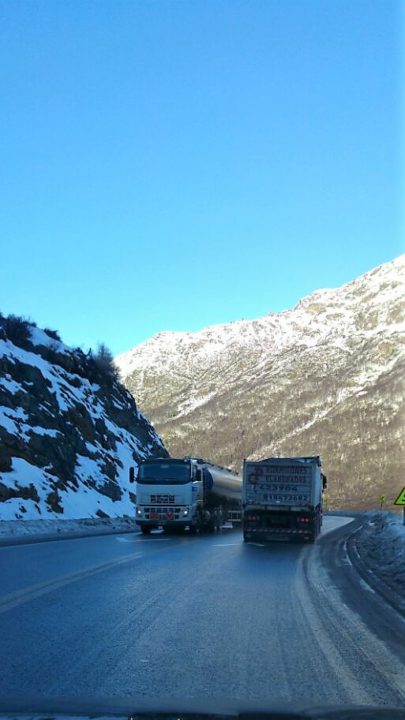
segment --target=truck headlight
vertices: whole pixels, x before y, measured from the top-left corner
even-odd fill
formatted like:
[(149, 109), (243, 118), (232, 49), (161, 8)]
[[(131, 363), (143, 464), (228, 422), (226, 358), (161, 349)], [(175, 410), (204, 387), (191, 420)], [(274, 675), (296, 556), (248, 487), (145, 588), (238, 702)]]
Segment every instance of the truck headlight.
[(137, 516), (141, 516), (142, 514), (142, 509), (139, 508), (136, 510), (136, 514)]
[(187, 508), (183, 510), (183, 515), (184, 517), (188, 516), (189, 512), (189, 511)]

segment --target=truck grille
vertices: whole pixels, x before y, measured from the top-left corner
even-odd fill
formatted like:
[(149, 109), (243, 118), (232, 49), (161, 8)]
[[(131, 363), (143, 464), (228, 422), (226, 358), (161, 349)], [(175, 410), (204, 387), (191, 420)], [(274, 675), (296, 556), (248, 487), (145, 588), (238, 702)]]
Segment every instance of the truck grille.
[(158, 494), (160, 495), (152, 495), (150, 496), (150, 500), (151, 504), (162, 505), (174, 505), (175, 503), (175, 496), (173, 495), (164, 495)]
[(145, 507), (144, 509), (145, 519), (150, 520), (162, 521), (173, 520), (185, 519), (181, 514), (181, 512), (185, 507), (161, 507)]

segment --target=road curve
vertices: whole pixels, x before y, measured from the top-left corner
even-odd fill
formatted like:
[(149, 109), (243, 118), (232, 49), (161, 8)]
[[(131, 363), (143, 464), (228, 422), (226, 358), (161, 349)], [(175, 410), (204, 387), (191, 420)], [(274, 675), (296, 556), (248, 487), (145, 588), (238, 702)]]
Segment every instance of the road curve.
[(0, 548), (0, 664), (0, 697), (129, 698), (217, 698), (247, 702), (286, 703), (318, 705), (362, 704), (405, 708), (405, 622), (356, 573), (345, 553), (345, 541), (353, 526), (344, 518), (326, 517), (324, 535), (315, 545), (276, 544), (267, 547), (244, 544), (239, 531), (196, 537), (119, 535)]

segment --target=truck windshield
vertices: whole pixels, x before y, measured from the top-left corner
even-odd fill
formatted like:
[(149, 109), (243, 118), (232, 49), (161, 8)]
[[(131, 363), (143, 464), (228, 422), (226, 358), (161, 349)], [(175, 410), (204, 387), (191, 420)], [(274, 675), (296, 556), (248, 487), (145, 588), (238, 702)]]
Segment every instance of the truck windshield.
[(190, 481), (190, 465), (183, 463), (147, 463), (149, 464), (139, 466), (139, 472), (137, 482), (143, 484), (183, 484)]

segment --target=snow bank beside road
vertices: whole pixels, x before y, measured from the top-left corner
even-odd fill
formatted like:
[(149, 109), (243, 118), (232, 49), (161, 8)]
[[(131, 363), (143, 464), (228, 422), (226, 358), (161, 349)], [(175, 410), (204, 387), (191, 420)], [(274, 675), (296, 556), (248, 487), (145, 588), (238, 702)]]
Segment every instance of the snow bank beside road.
[(87, 518), (74, 520), (60, 519), (34, 520), (20, 520), (0, 521), (0, 545), (17, 544), (25, 542), (34, 542), (40, 540), (45, 540), (80, 537), (129, 532), (135, 532), (137, 528), (134, 518), (112, 518), (100, 519)]
[(362, 562), (372, 574), (401, 597), (405, 599), (405, 527), (401, 516), (383, 512), (368, 513), (367, 521), (355, 535), (354, 542), (356, 550)]

